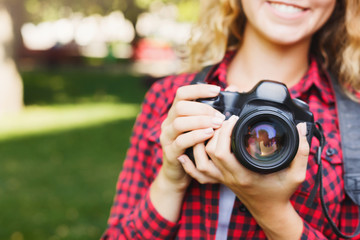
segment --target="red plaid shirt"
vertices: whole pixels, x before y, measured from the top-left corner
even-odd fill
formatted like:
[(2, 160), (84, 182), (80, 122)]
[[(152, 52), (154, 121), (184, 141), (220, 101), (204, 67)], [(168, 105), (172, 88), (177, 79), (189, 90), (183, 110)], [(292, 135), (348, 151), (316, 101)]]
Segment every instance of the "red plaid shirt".
[[(214, 239), (217, 226), (219, 194), (219, 184), (206, 184), (202, 185), (193, 180), (184, 199), (180, 218), (177, 223), (170, 222), (165, 219), (156, 211), (149, 198), (149, 188), (162, 165), (162, 152), (159, 140), (160, 130), (160, 125), (166, 117), (178, 87), (189, 84), (194, 79), (194, 74), (184, 74), (169, 77), (155, 83), (148, 92), (143, 103), (141, 112), (136, 121), (131, 139), (131, 144), (117, 184), (117, 190), (108, 224), (108, 228), (104, 234), (102, 239)], [(292, 96), (308, 102), (316, 120), (322, 124), (326, 139), (326, 146), (323, 152), (322, 157), (324, 172), (324, 197), (331, 216), (343, 232), (350, 234), (358, 224), (357, 208), (345, 194), (344, 190), (342, 158), (342, 152), (340, 146), (340, 138), (334, 93), (328, 80), (319, 70), (316, 61), (312, 60), (306, 76), (294, 86), (290, 90)], [(302, 218), (304, 223), (302, 239), (333, 239), (337, 238), (330, 227), (322, 211), (318, 194), (312, 208), (305, 207), (305, 203), (314, 184), (315, 175), (318, 167), (315, 162), (315, 151), (318, 143), (314, 137), (309, 158), (306, 179), (293, 195), (291, 201), (295, 209)], [(233, 210), (228, 233), (228, 239), (266, 239), (266, 236), (244, 205), (236, 198)], [(229, 52), (218, 67), (208, 79), (208, 83), (219, 85), (224, 89), (227, 85), (226, 80), (227, 68), (233, 56), (233, 52)]]

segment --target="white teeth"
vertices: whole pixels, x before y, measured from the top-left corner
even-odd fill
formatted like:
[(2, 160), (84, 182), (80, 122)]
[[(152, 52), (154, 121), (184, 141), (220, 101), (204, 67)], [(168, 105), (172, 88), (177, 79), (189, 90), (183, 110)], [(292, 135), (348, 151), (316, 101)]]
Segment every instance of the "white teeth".
[(287, 5), (283, 4), (275, 3), (271, 3), (271, 6), (281, 12), (288, 13), (297, 13), (303, 11), (303, 9), (292, 6)]

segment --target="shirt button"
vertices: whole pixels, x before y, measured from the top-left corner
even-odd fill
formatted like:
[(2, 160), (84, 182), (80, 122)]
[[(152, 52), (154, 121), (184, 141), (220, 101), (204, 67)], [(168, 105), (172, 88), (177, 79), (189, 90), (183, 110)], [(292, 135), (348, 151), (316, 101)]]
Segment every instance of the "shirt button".
[(329, 157), (333, 156), (335, 153), (335, 149), (331, 148), (328, 148), (326, 151), (326, 155)]

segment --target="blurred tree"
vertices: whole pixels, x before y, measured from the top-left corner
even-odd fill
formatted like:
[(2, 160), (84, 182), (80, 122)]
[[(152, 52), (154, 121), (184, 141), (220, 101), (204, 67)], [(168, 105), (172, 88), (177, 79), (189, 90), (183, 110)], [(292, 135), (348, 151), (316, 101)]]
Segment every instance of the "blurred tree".
[(172, 3), (177, 5), (182, 13), (181, 15), (186, 17), (182, 20), (194, 20), (194, 15), (196, 18), (196, 13), (198, 4), (199, 0), (75, 0), (77, 1), (71, 0), (21, 0), (25, 2), (25, 7), (31, 20), (35, 22), (38, 22), (46, 20), (53, 20), (61, 18), (72, 12), (80, 12), (85, 15), (98, 14), (105, 15), (110, 13), (115, 10), (119, 10), (123, 12), (126, 18), (130, 20), (135, 25), (138, 15), (141, 13), (148, 10), (152, 3), (157, 2)]
[(0, 83), (0, 117), (6, 114), (19, 112), (23, 106), (23, 87), (21, 78), (18, 72), (15, 59), (17, 58), (17, 52), (14, 47), (15, 45), (19, 46), (18, 42), (21, 42), (20, 27), (22, 23), (23, 9), (23, 0), (0, 0), (0, 21), (2, 30), (0, 36), (0, 70), (1, 74)]
[(136, 5), (140, 8), (143, 9), (149, 9), (152, 4), (156, 2), (161, 2), (167, 4), (174, 4), (178, 7), (179, 15), (179, 17), (178, 15), (180, 21), (192, 21), (196, 20), (198, 12), (199, 4), (199, 0), (135, 0)]
[(153, 2), (173, 3), (179, 6), (179, 10), (182, 12), (180, 20), (193, 20), (196, 15), (194, 6), (198, 6), (198, 0), (75, 0), (4, 0), (0, 0), (0, 20), (1, 24), (0, 45), (0, 71), (2, 75), (0, 82), (0, 116), (6, 113), (21, 111), (23, 104), (23, 87), (21, 79), (16, 66), (19, 51), (22, 47), (21, 26), (27, 21), (38, 22), (46, 20), (53, 20), (68, 16), (74, 12), (80, 12), (86, 15), (97, 14), (108, 14), (115, 10), (120, 10), (124, 13), (125, 17), (135, 24), (138, 16), (142, 12), (147, 11)]
[(108, 14), (116, 10), (121, 10), (124, 14), (126, 18), (135, 23), (138, 15), (144, 10), (139, 7), (134, 0), (67, 0), (25, 0), (25, 6), (31, 20), (35, 22), (54, 20), (65, 17), (73, 12), (79, 12), (85, 15), (97, 14), (104, 15)]

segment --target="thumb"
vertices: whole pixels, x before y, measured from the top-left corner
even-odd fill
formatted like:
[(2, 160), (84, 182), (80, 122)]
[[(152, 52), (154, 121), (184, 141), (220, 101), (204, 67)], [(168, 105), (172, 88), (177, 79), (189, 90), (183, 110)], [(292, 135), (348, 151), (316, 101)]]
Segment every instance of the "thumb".
[(306, 176), (307, 165), (309, 154), (310, 149), (306, 136), (307, 128), (306, 123), (299, 123), (297, 126), (298, 131), (299, 135), (299, 145), (297, 153), (290, 166), (290, 170), (298, 183), (300, 183), (304, 181)]
[(299, 146), (297, 155), (299, 155), (303, 156), (307, 158), (309, 154), (310, 148), (309, 143), (308, 143), (306, 134), (307, 132), (307, 126), (305, 122), (301, 123), (300, 122), (297, 126), (298, 131), (299, 135)]

